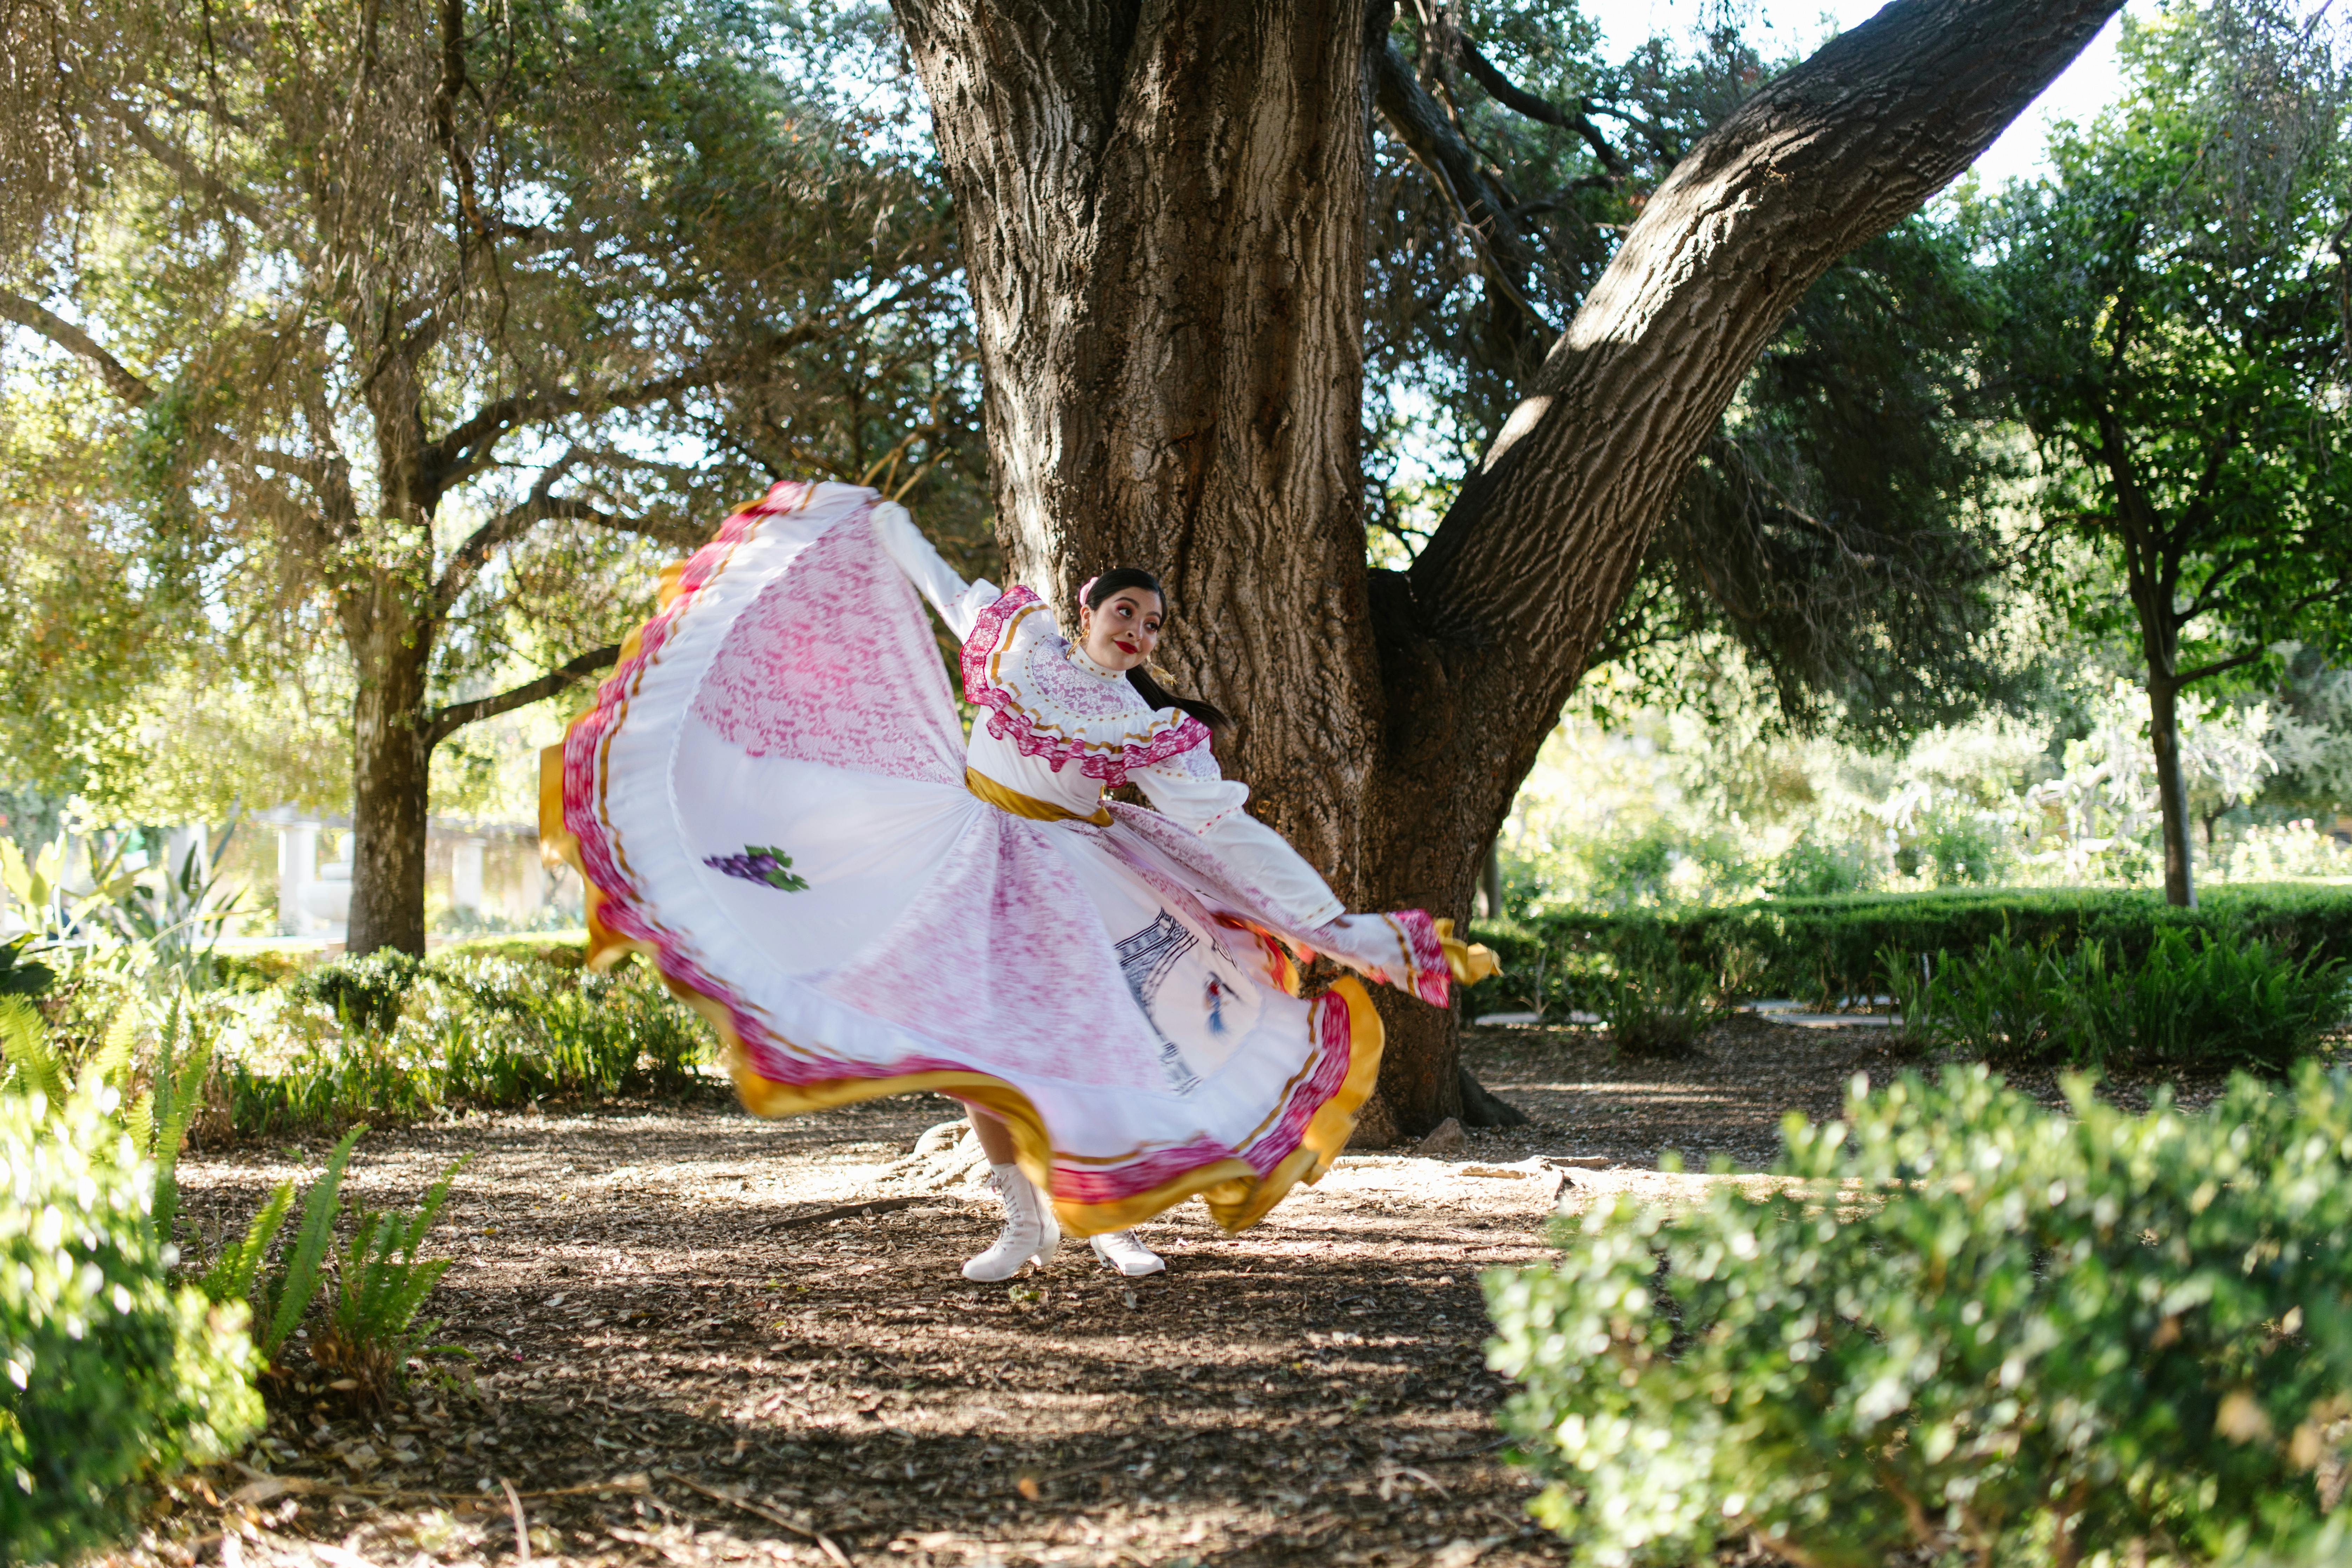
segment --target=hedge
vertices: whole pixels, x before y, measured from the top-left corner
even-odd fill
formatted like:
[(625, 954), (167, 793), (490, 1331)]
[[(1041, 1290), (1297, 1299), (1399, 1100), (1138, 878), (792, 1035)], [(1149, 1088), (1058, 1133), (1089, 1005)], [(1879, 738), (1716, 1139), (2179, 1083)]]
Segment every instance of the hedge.
[(2105, 942), (2130, 965), (2144, 961), (2161, 930), (2202, 931), (2233, 942), (2262, 941), (2292, 958), (2352, 959), (2352, 887), (2283, 883), (2231, 885), (2208, 892), (2195, 910), (2174, 909), (2154, 891), (2084, 889), (1955, 890), (1909, 895), (1864, 895), (1765, 900), (1727, 907), (1611, 913), (1565, 913), (1476, 923), (1475, 934), (1501, 955), (1507, 975), (1490, 994), (1473, 998), (1482, 1011), (1538, 1003), (1549, 1012), (1589, 1006), (1601, 984), (1622, 968), (1681, 962), (1705, 969), (1734, 998), (1788, 996), (1821, 1004), (1883, 990), (1878, 954), (1886, 947), (1919, 955), (1972, 951), (2005, 931), (2012, 942), (2072, 952), (2087, 940)]

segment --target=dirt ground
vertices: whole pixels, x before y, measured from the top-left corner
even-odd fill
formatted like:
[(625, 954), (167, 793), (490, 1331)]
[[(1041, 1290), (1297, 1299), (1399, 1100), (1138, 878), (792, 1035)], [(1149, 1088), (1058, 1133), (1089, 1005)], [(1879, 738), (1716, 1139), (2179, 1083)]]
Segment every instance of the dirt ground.
[[(967, 1189), (831, 1220), (809, 1216), (877, 1194), (924, 1131), (955, 1113), (947, 1100), (905, 1099), (770, 1124), (744, 1115), (719, 1091), (696, 1104), (491, 1116), (371, 1134), (346, 1187), (371, 1206), (411, 1203), (450, 1161), (469, 1157), (429, 1251), (457, 1258), (426, 1310), (473, 1363), (383, 1412), (353, 1412), (331, 1390), (283, 1397), (269, 1436), (243, 1459), (184, 1486), (122, 1563), (243, 1568), (293, 1562), (415, 1567), (546, 1559), (614, 1565), (739, 1562), (929, 1565), (1349, 1563), (1497, 1568), (1564, 1562), (1562, 1545), (1525, 1517), (1531, 1484), (1502, 1459), (1493, 1414), (1507, 1390), (1484, 1365), (1480, 1270), (1540, 1258), (1559, 1175), (1509, 1165), (1543, 1154), (1622, 1162), (1622, 1176), (1579, 1171), (1560, 1199), (1571, 1207), (1677, 1149), (1696, 1171), (1718, 1152), (1748, 1170), (1769, 1162), (1784, 1109), (1834, 1116), (1849, 1078), (1910, 1066), (1880, 1031), (1808, 1031), (1741, 1019), (1679, 1061), (1617, 1061), (1593, 1035), (1534, 1027), (1472, 1031), (1466, 1058), (1485, 1084), (1530, 1114), (1530, 1127), (1475, 1134), (1442, 1158), (1355, 1152), (1243, 1237), (1225, 1238), (1191, 1205), (1144, 1228), (1168, 1272), (1128, 1282), (1066, 1241), (1052, 1268), (996, 1286), (966, 1283), (957, 1266), (994, 1237), (993, 1202)], [(239, 1227), (270, 1184), (317, 1168), (324, 1144), (190, 1155), (180, 1167), (188, 1214)]]

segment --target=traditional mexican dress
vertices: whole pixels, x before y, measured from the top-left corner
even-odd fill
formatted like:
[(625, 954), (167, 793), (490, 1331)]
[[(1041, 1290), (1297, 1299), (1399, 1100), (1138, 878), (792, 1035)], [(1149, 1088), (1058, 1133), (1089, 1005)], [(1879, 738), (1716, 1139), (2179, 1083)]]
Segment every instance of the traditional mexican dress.
[[(1350, 916), (1305, 859), (1244, 810), (1247, 787), (1221, 777), (1206, 727), (1177, 710), (1152, 710), (1127, 679), (1073, 647), (1034, 593), (960, 581), (900, 509), (857, 486), (786, 483), (729, 519), (710, 543), (664, 576), (658, 605), (550, 761), (541, 809), (547, 847), (576, 864), (590, 891), (591, 963), (640, 952), (717, 1026), (743, 1102), (773, 1116), (929, 1089), (992, 1110), (1011, 1124), (1021, 1164), (1077, 1235), (1123, 1228), (1197, 1193), (1229, 1230), (1255, 1224), (1298, 1180), (1315, 1181), (1344, 1145), (1377, 1074), (1383, 1030), (1361, 983), (1350, 975), (1315, 996), (1298, 995), (1298, 965), (1318, 952), (1435, 1005), (1492, 959), (1420, 910)], [(961, 684), (976, 713), (966, 739), (918, 588), (961, 641)], [(1156, 810), (1103, 799), (1123, 783), (1137, 784)]]

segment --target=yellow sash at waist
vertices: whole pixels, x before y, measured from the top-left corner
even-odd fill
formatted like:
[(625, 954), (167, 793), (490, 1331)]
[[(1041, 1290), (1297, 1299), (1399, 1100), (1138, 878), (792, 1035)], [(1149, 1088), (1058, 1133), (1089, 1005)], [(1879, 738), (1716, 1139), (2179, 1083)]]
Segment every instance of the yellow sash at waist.
[(1014, 816), (1039, 821), (1077, 820), (1103, 826), (1111, 826), (1114, 819), (1107, 806), (1099, 805), (1092, 815), (1076, 812), (1057, 804), (1019, 793), (967, 766), (965, 773), (966, 787), (978, 798)]

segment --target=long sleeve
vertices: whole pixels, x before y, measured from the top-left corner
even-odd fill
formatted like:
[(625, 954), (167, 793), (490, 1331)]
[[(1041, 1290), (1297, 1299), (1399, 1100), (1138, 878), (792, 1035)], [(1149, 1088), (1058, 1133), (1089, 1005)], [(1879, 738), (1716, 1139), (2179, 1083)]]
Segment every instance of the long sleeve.
[(1194, 832), (1223, 860), (1295, 921), (1294, 929), (1304, 932), (1322, 926), (1344, 914), (1344, 907), (1315, 868), (1278, 834), (1246, 813), (1247, 785), (1223, 778), (1208, 746), (1202, 744), (1164, 763), (1129, 771), (1129, 775), (1161, 815)]
[(967, 585), (914, 525), (908, 510), (893, 501), (876, 504), (870, 521), (886, 552), (915, 587), (929, 601), (959, 640), (969, 637), (979, 612), (1000, 598), (999, 590), (982, 579)]

